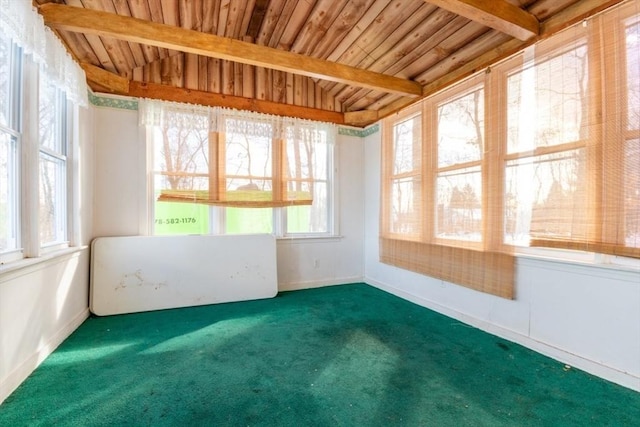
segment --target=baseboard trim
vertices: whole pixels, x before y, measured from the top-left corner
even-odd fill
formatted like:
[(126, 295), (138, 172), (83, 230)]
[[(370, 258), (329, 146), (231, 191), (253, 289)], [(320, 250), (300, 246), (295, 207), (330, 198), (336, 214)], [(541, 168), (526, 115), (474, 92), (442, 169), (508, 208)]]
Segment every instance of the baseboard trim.
[(566, 351), (562, 349), (537, 340), (517, 332), (474, 317), (438, 303), (432, 300), (404, 291), (393, 286), (370, 278), (364, 277), (364, 282), (372, 286), (437, 312), (465, 323), (489, 333), (516, 343), (573, 367), (628, 388), (640, 392), (640, 377), (633, 375)]
[(349, 277), (337, 279), (325, 280), (307, 281), (301, 282), (279, 283), (278, 286), (278, 291), (288, 291), (308, 289), (330, 286), (341, 285), (351, 283), (360, 283), (364, 281), (364, 278), (361, 276), (352, 276), (354, 277)]
[(68, 322), (59, 330), (28, 358), (4, 378), (0, 379), (0, 404), (12, 393), (16, 390), (23, 381), (74, 331), (89, 317), (89, 309), (85, 308)]

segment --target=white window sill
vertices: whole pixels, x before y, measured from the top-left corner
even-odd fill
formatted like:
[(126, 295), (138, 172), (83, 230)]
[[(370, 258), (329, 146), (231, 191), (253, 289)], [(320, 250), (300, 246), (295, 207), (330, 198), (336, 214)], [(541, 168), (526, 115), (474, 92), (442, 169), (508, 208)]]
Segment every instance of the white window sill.
[(578, 271), (575, 269), (584, 269), (584, 273), (590, 275), (595, 275), (603, 277), (612, 277), (629, 281), (640, 284), (640, 259), (624, 258), (619, 259), (613, 256), (575, 251), (561, 250), (552, 250), (554, 254), (548, 254), (549, 250), (543, 249), (539, 250), (530, 248), (526, 251), (516, 251), (514, 254), (520, 264), (536, 267), (561, 271)]
[(86, 250), (88, 246), (83, 246), (71, 247), (48, 252), (37, 258), (25, 258), (0, 264), (0, 283), (4, 282), (29, 273), (33, 272), (64, 260), (79, 256), (82, 251)]

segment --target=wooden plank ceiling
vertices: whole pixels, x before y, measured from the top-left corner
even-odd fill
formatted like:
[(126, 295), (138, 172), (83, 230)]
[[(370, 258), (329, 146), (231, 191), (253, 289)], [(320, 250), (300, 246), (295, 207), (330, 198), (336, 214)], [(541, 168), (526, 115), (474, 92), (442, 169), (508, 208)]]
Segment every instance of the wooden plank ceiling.
[(46, 23), (57, 33), (72, 55), (85, 69), (89, 84), (94, 91), (227, 107), (361, 126), (370, 124), (531, 44), (620, 1), (602, 0), (185, 0), (34, 0)]

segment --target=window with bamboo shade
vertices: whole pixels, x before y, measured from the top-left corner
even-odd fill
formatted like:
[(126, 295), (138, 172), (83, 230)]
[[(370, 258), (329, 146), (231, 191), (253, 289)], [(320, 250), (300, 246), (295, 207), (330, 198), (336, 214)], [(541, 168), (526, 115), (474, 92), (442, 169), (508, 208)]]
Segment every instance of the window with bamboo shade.
[(381, 211), (381, 261), (506, 298), (514, 298), (514, 254), (521, 247), (557, 248), (640, 258), (640, 2), (631, 0), (541, 42), (489, 69), (385, 119), (383, 126), (382, 202)]

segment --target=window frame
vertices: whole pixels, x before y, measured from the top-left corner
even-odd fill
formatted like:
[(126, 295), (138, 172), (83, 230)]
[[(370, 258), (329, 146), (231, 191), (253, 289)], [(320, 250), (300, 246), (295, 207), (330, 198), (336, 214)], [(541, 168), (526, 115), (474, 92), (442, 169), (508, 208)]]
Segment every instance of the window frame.
[(6, 125), (0, 124), (0, 131), (6, 135), (12, 145), (12, 173), (14, 182), (9, 184), (7, 190), (8, 195), (7, 202), (14, 204), (10, 210), (8, 221), (11, 225), (11, 232), (14, 236), (14, 246), (10, 249), (0, 252), (0, 264), (23, 258), (22, 207), (21, 187), (23, 167), (22, 163), (22, 147), (23, 141), (22, 134), (23, 78), (24, 56), (21, 48), (8, 37), (0, 35), (2, 42), (7, 44), (9, 52), (8, 71), (8, 119)]
[[(291, 239), (295, 240), (310, 239), (322, 239), (339, 237), (336, 217), (338, 174), (335, 164), (335, 139), (337, 135), (337, 129), (334, 135), (328, 135), (326, 140), (327, 196), (327, 220), (326, 231), (318, 232), (287, 232), (288, 221), (287, 210), (289, 206), (257, 208), (236, 208), (239, 209), (271, 209), (271, 233), (278, 239)], [(148, 235), (164, 235), (155, 233), (155, 209), (156, 199), (155, 178), (164, 172), (155, 168), (155, 129), (159, 126), (147, 125), (141, 127), (146, 142), (145, 157), (146, 184), (144, 191), (147, 202), (147, 208), (141, 223), (141, 230)], [(202, 235), (230, 235), (241, 234), (227, 232), (227, 207), (208, 204), (209, 230)], [(216, 150), (215, 157), (209, 152), (210, 163), (209, 176), (218, 176), (212, 173), (215, 163), (220, 163), (225, 159), (219, 158), (224, 150)], [(272, 150), (277, 156), (286, 150), (286, 141), (272, 139)], [(216, 135), (214, 139), (210, 136), (209, 150), (215, 150), (215, 144), (224, 144), (224, 137)], [(278, 175), (273, 173), (271, 179), (275, 182)], [(218, 187), (217, 179), (213, 179), (213, 184)], [(288, 125), (285, 119), (283, 125)], [(312, 181), (325, 181), (325, 179), (317, 180)], [(327, 128), (326, 132), (332, 132)]]
[[(426, 134), (423, 138), (424, 164), (427, 169), (424, 190), (424, 222), (419, 243), (456, 246), (448, 240), (434, 239), (434, 206), (437, 196), (434, 178), (437, 174), (437, 152), (433, 146), (433, 134), (437, 128), (437, 118), (433, 111), (437, 110), (438, 100), (454, 99), (465, 95), (464, 88), (474, 86), (471, 81), (485, 81), (485, 155), (482, 161), (483, 190), (489, 182), (492, 188), (501, 189), (483, 195), (483, 230), (485, 239), (479, 247), (483, 250), (494, 250), (519, 256), (582, 264), (610, 265), (614, 268), (640, 270), (640, 258), (590, 251), (573, 247), (520, 246), (506, 241), (505, 181), (508, 162), (579, 148), (589, 150), (588, 156), (607, 156), (612, 151), (620, 152), (626, 141), (640, 139), (640, 129), (627, 129), (627, 107), (616, 107), (616, 102), (627, 95), (625, 68), (617, 67), (602, 67), (596, 70), (594, 64), (602, 64), (605, 53), (601, 45), (624, 39), (627, 28), (640, 22), (637, 8), (624, 5), (611, 12), (607, 12), (583, 23), (582, 27), (597, 25), (586, 33), (580, 28), (574, 28), (521, 51), (509, 58), (399, 112), (383, 121), (382, 148), (382, 177), (381, 238), (386, 239), (401, 239), (408, 242), (415, 240), (392, 231), (389, 201), (392, 177), (393, 149), (393, 125), (407, 119), (422, 109), (425, 118), (423, 128)], [(507, 153), (507, 79), (525, 64), (532, 52), (537, 48), (537, 64), (549, 57), (563, 55), (562, 49), (574, 49), (582, 45), (579, 38), (584, 38), (587, 61), (586, 69), (590, 76), (587, 91), (597, 90), (599, 95), (590, 97), (584, 118), (591, 132), (580, 139), (520, 153)], [(608, 61), (624, 64), (628, 49), (624, 43), (621, 47), (606, 53)], [(599, 124), (598, 117), (605, 108), (609, 113), (614, 109), (623, 108), (625, 120), (606, 120)], [(624, 238), (624, 230), (609, 226), (605, 233), (617, 233), (618, 245)], [(602, 81), (618, 81), (613, 89), (608, 85), (606, 94), (601, 92)], [(606, 149), (601, 148), (605, 143), (602, 135), (615, 135), (616, 140), (613, 144), (608, 140)], [(605, 161), (605, 165), (621, 161), (620, 154)], [(619, 171), (612, 181), (620, 183), (624, 174)], [(616, 200), (621, 201), (624, 196), (617, 191)], [(491, 230), (505, 230), (504, 233), (486, 233)], [(597, 134), (593, 133), (593, 122), (597, 125)], [(490, 127), (497, 127), (501, 131), (491, 132)], [(602, 215), (613, 215), (605, 211)], [(602, 177), (589, 177), (594, 180)], [(484, 168), (490, 164), (493, 168)]]

